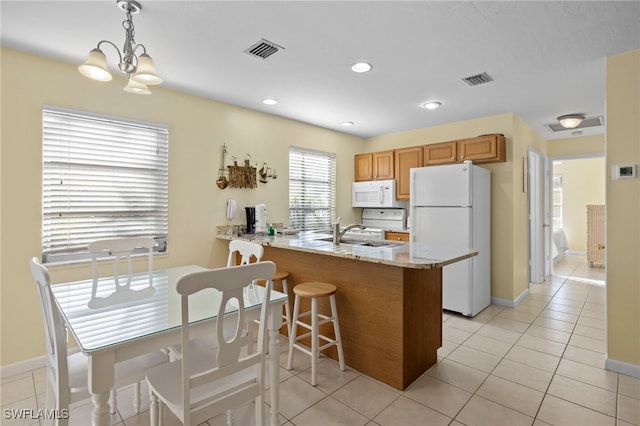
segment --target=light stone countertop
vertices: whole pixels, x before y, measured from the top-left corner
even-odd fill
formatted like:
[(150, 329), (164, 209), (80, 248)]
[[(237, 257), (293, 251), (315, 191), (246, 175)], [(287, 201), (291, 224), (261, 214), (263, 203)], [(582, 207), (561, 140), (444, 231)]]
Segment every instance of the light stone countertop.
[(282, 235), (270, 236), (259, 234), (247, 234), (240, 236), (224, 234), (218, 234), (216, 238), (222, 240), (242, 239), (277, 248), (333, 256), (362, 261), (385, 264), (407, 268), (424, 269), (439, 268), (477, 255), (478, 251), (472, 248), (462, 247), (452, 247), (410, 242), (388, 241), (384, 240), (371, 243), (387, 243), (383, 246), (371, 246), (343, 242), (336, 246), (332, 243), (332, 234), (309, 231), (293, 235)]

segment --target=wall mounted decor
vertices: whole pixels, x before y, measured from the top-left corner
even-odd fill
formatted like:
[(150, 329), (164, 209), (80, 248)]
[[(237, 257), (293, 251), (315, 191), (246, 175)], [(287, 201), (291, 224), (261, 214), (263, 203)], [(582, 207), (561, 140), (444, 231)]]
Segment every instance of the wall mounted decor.
[(229, 174), (229, 186), (233, 188), (247, 188), (251, 189), (257, 187), (257, 180), (256, 167), (253, 167), (250, 163), (250, 155), (246, 154), (248, 158), (244, 160), (244, 165), (240, 167), (234, 159), (234, 165), (228, 166)]

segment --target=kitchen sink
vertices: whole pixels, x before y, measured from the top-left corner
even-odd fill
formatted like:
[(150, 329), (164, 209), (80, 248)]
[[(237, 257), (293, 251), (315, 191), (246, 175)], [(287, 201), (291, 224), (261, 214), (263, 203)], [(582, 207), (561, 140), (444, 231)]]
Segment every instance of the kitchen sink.
[(378, 247), (392, 247), (400, 245), (400, 243), (391, 242), (385, 241), (371, 241), (359, 242), (355, 244), (358, 244), (363, 246)]
[[(393, 242), (385, 240), (361, 240), (355, 239), (343, 238), (340, 244), (350, 244), (362, 246), (373, 247), (392, 247), (400, 245), (402, 243)], [(333, 238), (331, 237), (321, 238), (315, 240), (317, 241), (322, 241), (333, 242)]]

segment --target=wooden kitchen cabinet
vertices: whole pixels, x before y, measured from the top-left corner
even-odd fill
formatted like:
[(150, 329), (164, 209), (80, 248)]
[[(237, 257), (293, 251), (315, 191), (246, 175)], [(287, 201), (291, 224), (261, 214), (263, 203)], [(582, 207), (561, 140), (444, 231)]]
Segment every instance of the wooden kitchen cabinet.
[(373, 179), (373, 157), (371, 153), (365, 154), (359, 154), (355, 155), (355, 172), (354, 181), (368, 181)]
[(495, 134), (476, 137), (457, 141), (457, 146), (458, 162), (462, 162), (470, 159), (474, 164), (493, 162), (502, 162), (506, 161), (506, 144), (504, 135)]
[(355, 155), (355, 181), (383, 180), (394, 179), (394, 153), (393, 149), (388, 151), (376, 152), (372, 153), (360, 154)]
[(395, 167), (396, 189), (396, 198), (399, 200), (409, 200), (410, 192), (410, 168), (423, 167), (423, 159), (422, 146), (404, 148), (395, 150)]
[(380, 152), (373, 152), (373, 180), (383, 180), (394, 179), (394, 153), (393, 149), (388, 151)]
[(457, 141), (450, 141), (452, 142), (447, 142), (428, 145), (423, 146), (423, 166), (447, 164), (452, 164), (457, 162)]
[(506, 161), (506, 144), (504, 135), (494, 134), (454, 141), (432, 144), (423, 146), (423, 165), (425, 166), (460, 163), (469, 160), (476, 164), (495, 162), (502, 162)]
[(410, 240), (410, 234), (407, 232), (385, 231), (385, 239), (388, 240), (398, 241), (409, 242)]

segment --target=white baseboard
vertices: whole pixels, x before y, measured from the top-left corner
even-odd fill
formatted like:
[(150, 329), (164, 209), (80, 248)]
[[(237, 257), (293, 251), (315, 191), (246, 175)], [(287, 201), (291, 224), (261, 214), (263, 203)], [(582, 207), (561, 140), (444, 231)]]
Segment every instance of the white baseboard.
[(517, 307), (529, 294), (529, 289), (527, 288), (514, 300), (504, 299), (491, 297), (491, 303), (496, 305), (508, 307), (513, 308)]
[(620, 361), (615, 360), (608, 357), (605, 361), (605, 369), (607, 370), (614, 371), (620, 373), (637, 378), (640, 378), (640, 365), (637, 365)]
[(35, 369), (42, 368), (46, 366), (46, 356), (41, 356), (39, 357), (33, 358), (15, 363), (6, 365), (0, 368), (0, 378), (3, 379), (16, 375), (28, 372)]

